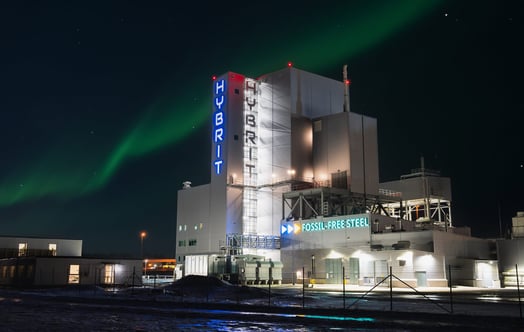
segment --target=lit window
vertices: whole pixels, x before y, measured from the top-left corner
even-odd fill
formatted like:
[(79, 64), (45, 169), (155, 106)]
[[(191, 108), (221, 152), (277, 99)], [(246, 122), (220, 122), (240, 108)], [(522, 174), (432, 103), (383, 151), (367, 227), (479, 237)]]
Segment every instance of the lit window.
[(182, 225), (179, 225), (179, 231), (182, 231)]
[(107, 284), (113, 284), (115, 280), (114, 278), (115, 276), (115, 265), (113, 264), (106, 264), (104, 270), (104, 283)]
[(56, 256), (57, 252), (57, 244), (50, 243), (48, 249), (51, 256)]
[(316, 122), (315, 120), (313, 124), (314, 128), (314, 132), (317, 132), (322, 131), (322, 122), (321, 120), (317, 120)]
[(69, 274), (68, 283), (71, 284), (79, 284), (80, 276), (80, 269), (78, 264), (71, 264), (69, 270)]
[(27, 254), (28, 244), (26, 243), (19, 243), (18, 246), (18, 256), (26, 256)]

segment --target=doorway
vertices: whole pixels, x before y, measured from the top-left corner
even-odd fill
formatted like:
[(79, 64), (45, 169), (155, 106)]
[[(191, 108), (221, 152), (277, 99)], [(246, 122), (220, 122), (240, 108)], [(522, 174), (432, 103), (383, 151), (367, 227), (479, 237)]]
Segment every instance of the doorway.
[(355, 258), (351, 257), (349, 259), (349, 269), (348, 274), (349, 280), (349, 284), (354, 285), (358, 285), (359, 283), (360, 273), (359, 258)]
[(338, 284), (342, 282), (342, 263), (341, 259), (327, 259), (325, 260), (326, 272), (326, 278), (327, 283), (336, 284)]
[(427, 280), (426, 271), (415, 271), (415, 277), (417, 281), (417, 287), (427, 287)]

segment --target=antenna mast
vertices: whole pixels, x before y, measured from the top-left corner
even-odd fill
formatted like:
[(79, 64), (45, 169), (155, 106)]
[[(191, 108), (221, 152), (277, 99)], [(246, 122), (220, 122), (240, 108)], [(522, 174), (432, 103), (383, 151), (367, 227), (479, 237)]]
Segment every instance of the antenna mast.
[(345, 65), (343, 67), (343, 72), (344, 92), (344, 112), (348, 112), (350, 111), (349, 102), (349, 84), (347, 68), (349, 66)]

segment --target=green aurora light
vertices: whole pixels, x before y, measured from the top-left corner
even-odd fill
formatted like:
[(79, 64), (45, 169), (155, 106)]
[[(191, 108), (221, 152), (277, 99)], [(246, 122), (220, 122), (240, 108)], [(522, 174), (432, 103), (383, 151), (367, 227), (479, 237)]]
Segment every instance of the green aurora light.
[[(208, 124), (210, 107), (208, 89), (209, 82), (199, 81), (186, 82), (184, 89), (199, 92), (190, 96), (181, 94), (175, 95), (168, 93), (148, 107), (144, 114), (128, 132), (120, 139), (105, 141), (98, 145), (106, 147), (94, 151), (89, 149), (89, 145), (81, 139), (68, 138), (69, 143), (61, 143), (33, 158), (33, 162), (24, 167), (5, 175), (0, 184), (0, 206), (7, 206), (28, 200), (49, 197), (60, 199), (68, 199), (93, 192), (104, 187), (127, 161), (144, 156), (182, 141), (196, 127)], [(318, 24), (303, 26), (294, 35), (293, 24), (289, 25), (289, 31), (280, 31), (281, 36), (292, 35), (292, 38), (276, 39), (272, 33), (259, 32), (261, 43), (248, 51), (252, 54), (257, 54), (257, 59), (249, 58), (239, 50), (226, 61), (237, 71), (257, 75), (279, 68), (290, 59), (301, 67), (311, 71), (320, 71), (333, 64), (343, 64), (353, 57), (379, 44), (429, 13), (438, 5), (440, 1), (383, 1), (374, 2), (363, 7), (352, 8), (345, 4), (333, 7), (328, 14), (329, 19), (324, 19)], [(271, 44), (271, 49), (261, 46)], [(204, 81), (210, 75), (202, 75)]]

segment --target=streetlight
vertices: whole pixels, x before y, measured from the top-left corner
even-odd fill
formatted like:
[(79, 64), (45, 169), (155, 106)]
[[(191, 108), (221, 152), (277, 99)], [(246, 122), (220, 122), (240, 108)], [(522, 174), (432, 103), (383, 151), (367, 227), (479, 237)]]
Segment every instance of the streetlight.
[(140, 238), (141, 248), (141, 258), (143, 261), (143, 271), (141, 272), (145, 273), (146, 271), (146, 264), (144, 260), (143, 245), (144, 239), (147, 235), (147, 233), (145, 231), (141, 231), (139, 234)]
[(311, 257), (311, 277), (314, 278), (315, 276), (315, 257), (313, 254)]
[(148, 234), (144, 231), (142, 231), (140, 232), (141, 248), (141, 259), (145, 258), (144, 257), (143, 252), (143, 243), (144, 239), (147, 235)]

